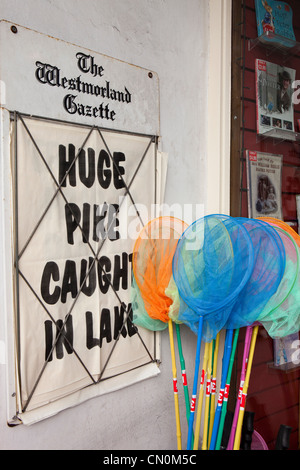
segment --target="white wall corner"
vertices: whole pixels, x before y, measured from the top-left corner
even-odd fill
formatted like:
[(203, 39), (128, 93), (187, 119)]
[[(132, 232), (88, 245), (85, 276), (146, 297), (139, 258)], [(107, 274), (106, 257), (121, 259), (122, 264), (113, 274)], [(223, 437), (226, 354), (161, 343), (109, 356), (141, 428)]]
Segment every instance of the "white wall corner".
[(209, 0), (209, 59), (208, 82), (208, 113), (207, 117), (208, 135), (207, 145), (206, 180), (205, 214), (220, 213), (229, 214), (230, 208), (230, 123), (231, 101), (231, 20), (232, 0)]

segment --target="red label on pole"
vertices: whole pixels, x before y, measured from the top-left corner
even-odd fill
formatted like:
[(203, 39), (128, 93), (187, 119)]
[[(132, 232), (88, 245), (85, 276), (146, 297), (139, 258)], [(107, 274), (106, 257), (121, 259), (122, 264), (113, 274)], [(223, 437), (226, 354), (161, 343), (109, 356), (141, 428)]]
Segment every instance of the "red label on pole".
[(182, 375), (183, 385), (186, 386), (187, 386), (187, 382), (186, 371), (184, 370), (182, 371)]
[(205, 372), (203, 369), (201, 374), (200, 389), (202, 385), (203, 386), (205, 378)]
[(173, 378), (173, 389), (175, 394), (178, 393), (177, 380), (176, 378)]
[(247, 394), (244, 394), (243, 392), (241, 399), (240, 405), (240, 409), (244, 410), (245, 409), (245, 405), (246, 399)]
[(244, 381), (241, 381), (240, 384), (238, 396), (238, 400), (242, 400), (241, 399), (243, 389)]
[(219, 394), (218, 401), (218, 405), (222, 405), (223, 401), (224, 393), (224, 389), (220, 389)]
[(206, 396), (209, 396), (210, 394), (211, 387), (211, 383), (210, 380), (207, 380), (206, 387)]
[(216, 378), (213, 378), (211, 382), (211, 394), (214, 395), (215, 395), (216, 391)]
[(196, 401), (196, 395), (192, 395), (191, 404), (191, 406), (190, 411), (193, 412), (195, 411)]
[(226, 384), (225, 388), (224, 397), (224, 401), (228, 401), (229, 392), (230, 386), (230, 384)]

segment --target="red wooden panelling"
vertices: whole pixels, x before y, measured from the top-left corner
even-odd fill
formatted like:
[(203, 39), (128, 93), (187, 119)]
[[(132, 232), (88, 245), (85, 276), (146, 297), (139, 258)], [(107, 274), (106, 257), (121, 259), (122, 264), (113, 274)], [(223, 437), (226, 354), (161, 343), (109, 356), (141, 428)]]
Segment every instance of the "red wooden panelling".
[[(300, 143), (289, 142), (257, 135), (256, 130), (256, 106), (255, 99), (256, 95), (255, 84), (255, 59), (260, 58), (268, 60), (294, 68), (300, 72), (300, 59), (299, 55), (285, 56), (272, 51), (271, 53), (263, 47), (258, 46), (251, 49), (253, 42), (250, 41), (256, 38), (256, 21), (254, 0), (247, 0), (245, 13), (246, 21), (245, 31), (246, 37), (244, 81), (244, 99), (243, 103), (244, 117), (241, 129), (243, 135), (244, 149), (255, 150), (283, 155), (283, 160), (282, 189), (283, 193), (282, 197), (283, 219), (297, 226), (296, 202), (295, 195), (299, 193), (300, 177), (297, 171), (300, 164)], [(247, 198), (243, 194), (242, 203), (243, 215), (248, 215), (247, 210)], [(295, 8), (294, 13), (294, 18), (299, 18), (296, 13), (300, 7), (299, 3), (290, 2), (291, 6)], [(295, 105), (295, 121), (300, 115), (300, 104)], [(300, 26), (297, 25), (296, 32), (296, 37), (300, 38)], [(244, 190), (248, 186), (244, 177), (242, 183)], [(290, 168), (289, 165), (292, 165), (297, 168)]]
[(282, 190), (284, 192), (290, 192), (300, 194), (300, 167), (292, 166), (285, 166), (284, 165), (283, 170), (282, 181), (283, 179)]
[(285, 220), (289, 220), (296, 219), (296, 203), (295, 196), (293, 195), (284, 195), (283, 199), (282, 200), (282, 205), (283, 217)]
[[(300, 80), (300, 54), (284, 56), (275, 51), (269, 51), (260, 46), (253, 48), (253, 39), (257, 37), (255, 7), (254, 0), (245, 0), (245, 22), (241, 38), (245, 45), (245, 52), (244, 63), (240, 61), (244, 79), (243, 95), (240, 100), (244, 110), (241, 132), (243, 147), (241, 154), (241, 166), (243, 173), (241, 180), (241, 215), (247, 217), (248, 213), (246, 168), (245, 161), (245, 150), (254, 150), (283, 155), (282, 186), (282, 199), (283, 219), (291, 224), (298, 231), (295, 194), (300, 194), (300, 143), (280, 140), (257, 135), (256, 124), (255, 59), (259, 58), (296, 69), (296, 79)], [(273, 361), (273, 341), (262, 327), (260, 327), (256, 345), (247, 399), (246, 409), (255, 412), (255, 428), (265, 439), (270, 449), (274, 449), (277, 434), (281, 424), (289, 425), (293, 428), (290, 440), (290, 449), (298, 449), (299, 405), (299, 383), (300, 373), (299, 369), (291, 372), (286, 372), (273, 369), (269, 366)], [(286, 0), (292, 8), (294, 13), (294, 29), (297, 41), (300, 42), (300, 0)], [(237, 352), (236, 373), (237, 387), (239, 381), (244, 341), (245, 329), (241, 328)], [(300, 103), (294, 106), (295, 114), (295, 121), (300, 118)], [(231, 390), (231, 396), (236, 391)]]
[[(273, 340), (261, 331), (258, 336), (248, 392), (247, 409), (255, 412), (255, 428), (265, 439), (270, 449), (274, 448), (277, 434), (280, 424), (287, 424), (293, 428), (290, 443), (290, 449), (298, 449), (299, 410), (298, 406), (299, 396), (299, 371), (288, 373), (272, 369), (268, 366), (273, 360)], [(247, 40), (256, 37), (256, 21), (253, 1), (248, 0), (246, 5), (252, 8), (246, 10), (246, 48), (244, 78), (244, 118), (241, 129), (245, 149), (274, 153), (283, 155), (282, 188), (282, 204), (284, 220), (293, 221), (297, 220), (295, 194), (300, 193), (300, 150), (299, 143), (287, 142), (256, 135), (256, 116), (255, 63), (255, 58), (261, 58), (281, 64), (282, 57), (277, 57), (260, 48), (248, 49), (251, 42)], [(292, 67), (300, 71), (300, 58), (284, 58), (284, 65)], [(238, 348), (238, 363), (237, 376), (239, 379), (241, 361), (243, 349), (242, 333)], [(242, 215), (248, 216), (247, 199), (247, 192), (243, 191), (242, 196)], [(243, 162), (243, 169), (242, 188), (247, 189), (245, 161)], [(299, 104), (295, 109), (295, 120), (299, 115)]]
[[(265, 414), (264, 418), (254, 421), (254, 428), (263, 438), (268, 446), (269, 450), (273, 450), (275, 447), (276, 438), (281, 424), (286, 425), (292, 427), (292, 432), (290, 438), (290, 449), (297, 449), (298, 435), (298, 407), (294, 407), (287, 410), (282, 413), (278, 413), (270, 415)], [(249, 399), (247, 404), (247, 408), (251, 411), (255, 411), (257, 408), (257, 404), (253, 403), (251, 404)]]
[[(298, 398), (298, 392), (300, 371), (298, 369), (288, 372), (273, 369), (269, 366), (273, 361), (273, 342), (262, 327), (260, 327), (257, 339), (247, 398), (246, 409), (255, 413), (254, 429), (262, 435), (270, 449), (274, 449), (277, 434), (281, 424), (285, 424), (292, 427), (292, 432), (290, 440), (290, 449), (297, 449), (298, 443), (298, 421), (299, 417)], [(238, 345), (237, 378), (239, 382), (244, 344), (245, 328), (241, 328), (240, 332)], [(237, 393), (231, 392), (236, 398)]]

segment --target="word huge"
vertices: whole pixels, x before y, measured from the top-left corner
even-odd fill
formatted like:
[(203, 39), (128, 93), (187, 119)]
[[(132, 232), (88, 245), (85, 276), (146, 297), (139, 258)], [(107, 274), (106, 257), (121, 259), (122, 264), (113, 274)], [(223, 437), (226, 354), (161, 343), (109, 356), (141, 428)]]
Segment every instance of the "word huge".
[(59, 183), (62, 187), (66, 186), (67, 180), (70, 186), (75, 187), (77, 183), (76, 176), (76, 168), (75, 161), (78, 161), (78, 173), (80, 182), (88, 188), (92, 187), (96, 180), (103, 189), (108, 189), (112, 183), (117, 190), (125, 187), (123, 176), (126, 172), (120, 162), (125, 162), (125, 154), (121, 152), (114, 152), (111, 157), (106, 150), (101, 149), (96, 162), (96, 155), (94, 149), (88, 147), (87, 152), (83, 149), (79, 149), (76, 153), (74, 144), (68, 144), (68, 157), (65, 145), (59, 145)]

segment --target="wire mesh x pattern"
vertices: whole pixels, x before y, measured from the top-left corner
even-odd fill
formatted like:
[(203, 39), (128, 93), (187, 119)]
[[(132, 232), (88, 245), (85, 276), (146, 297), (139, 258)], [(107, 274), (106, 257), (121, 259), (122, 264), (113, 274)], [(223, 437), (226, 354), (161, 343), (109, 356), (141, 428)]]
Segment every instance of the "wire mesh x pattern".
[[(92, 126), (89, 130), (82, 144), (79, 148), (74, 159), (60, 182), (58, 182), (48, 164), (46, 159), (20, 113), (14, 112), (15, 145), (15, 174), (17, 174), (17, 130), (18, 120), (22, 123), (38, 154), (54, 182), (57, 188), (55, 192), (32, 231), (21, 251), (18, 250), (18, 233), (15, 234), (16, 238), (16, 242), (15, 265), (17, 277), (17, 300), (19, 303), (18, 276), (22, 278), (56, 327), (56, 336), (51, 349), (40, 371), (24, 405), (22, 408), (22, 413), (26, 411), (41, 378), (56, 346), (61, 337), (68, 345), (84, 369), (91, 380), (91, 384), (95, 384), (100, 382), (106, 369), (126, 322), (130, 321), (146, 351), (149, 356), (149, 362), (155, 362), (155, 360), (147, 347), (140, 334), (137, 327), (132, 322), (132, 314), (131, 305), (128, 309), (117, 292), (105, 270), (99, 261), (99, 256), (107, 237), (103, 238), (96, 252), (87, 239), (82, 226), (66, 197), (63, 191), (62, 187), (72, 168), (75, 165), (81, 150), (84, 148), (93, 132), (97, 132), (102, 140), (110, 159), (123, 183), (125, 191), (120, 204), (115, 210), (119, 212), (123, 201), (128, 194), (138, 217), (144, 228), (144, 223), (134, 201), (130, 189), (147, 154), (152, 143), (156, 142), (156, 136), (150, 136), (144, 152), (140, 159), (129, 184), (126, 184), (122, 175), (112, 156), (111, 152), (105, 140), (100, 128), (96, 126)], [(91, 251), (93, 259), (80, 286), (71, 306), (61, 326), (59, 326), (46, 306), (19, 267), (19, 262), (22, 256), (58, 194), (60, 194), (83, 235), (83, 239)], [(96, 261), (124, 311), (123, 322), (119, 329), (118, 334), (102, 369), (99, 373), (99, 377), (96, 381), (78, 354), (65, 333), (65, 326), (86, 281)], [(18, 230), (18, 186), (16, 183), (15, 188), (16, 209), (15, 207), (16, 233)], [(21, 387), (21, 377), (19, 361), (20, 339), (18, 326), (17, 336), (18, 364), (20, 385)], [(19, 308), (17, 305), (17, 326), (19, 323)]]

